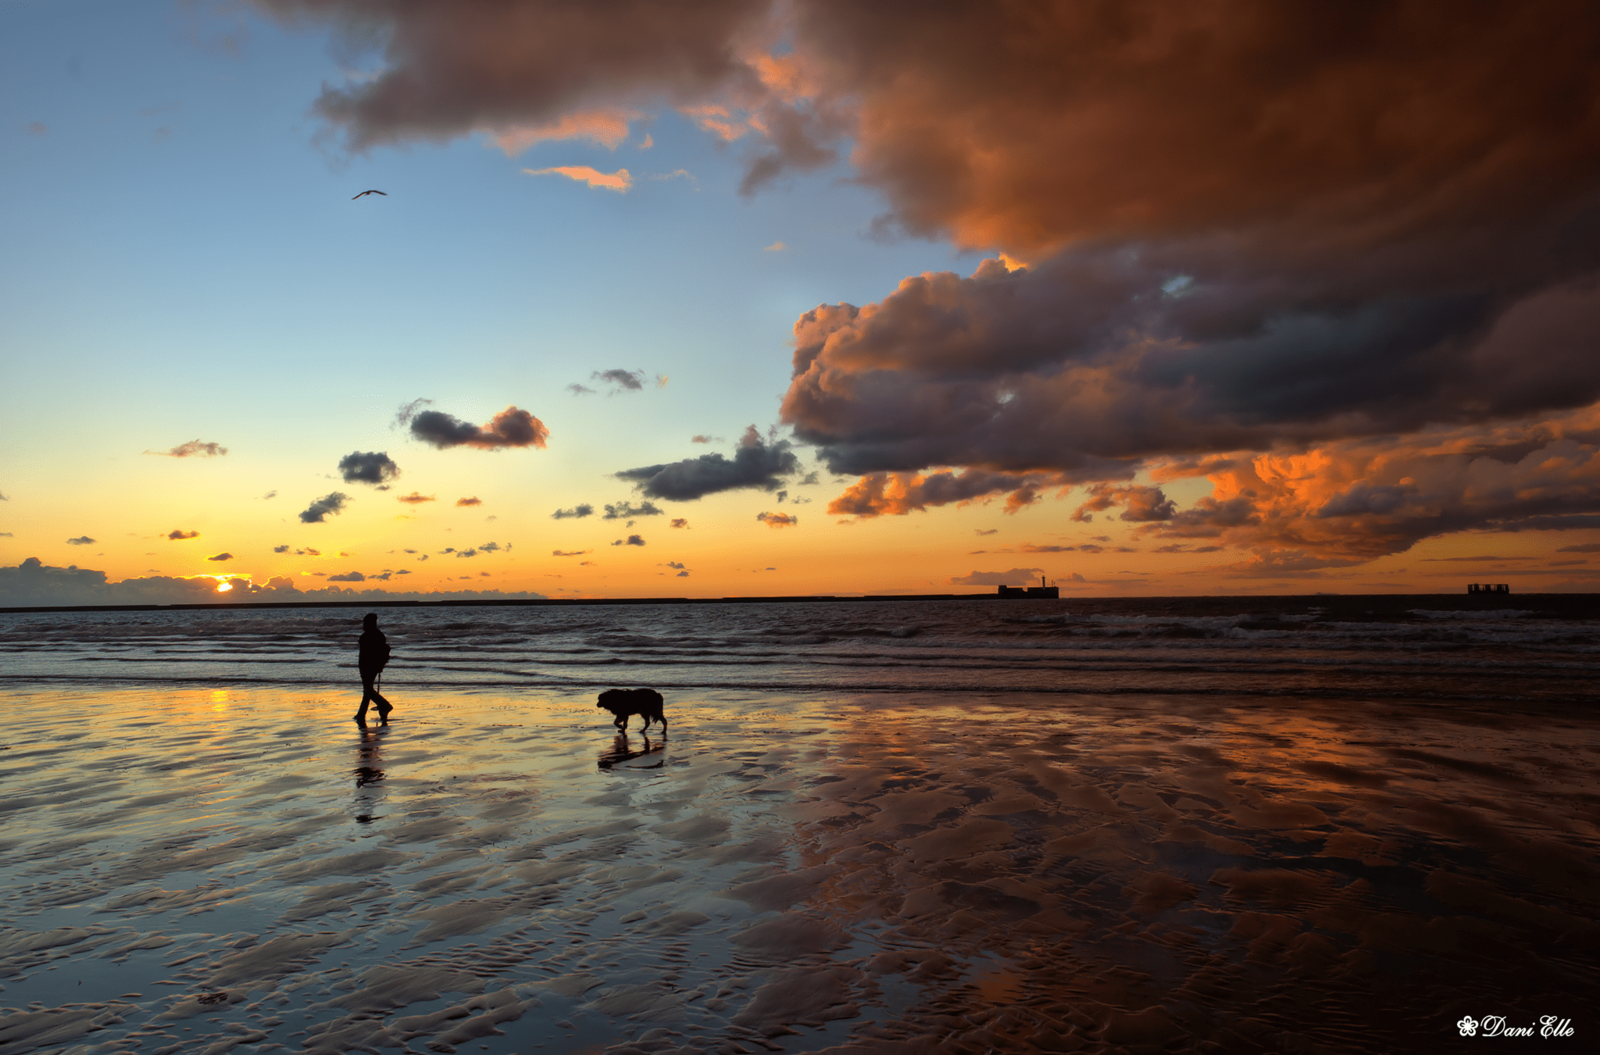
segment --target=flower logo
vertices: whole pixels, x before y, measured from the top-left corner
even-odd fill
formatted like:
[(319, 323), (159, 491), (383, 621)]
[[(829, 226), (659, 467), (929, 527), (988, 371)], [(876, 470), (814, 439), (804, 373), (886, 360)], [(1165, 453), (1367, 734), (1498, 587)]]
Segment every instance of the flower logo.
[(1477, 1029), (1477, 1022), (1470, 1016), (1464, 1016), (1457, 1024), (1461, 1036), (1466, 1037), (1470, 1037), (1475, 1036)]

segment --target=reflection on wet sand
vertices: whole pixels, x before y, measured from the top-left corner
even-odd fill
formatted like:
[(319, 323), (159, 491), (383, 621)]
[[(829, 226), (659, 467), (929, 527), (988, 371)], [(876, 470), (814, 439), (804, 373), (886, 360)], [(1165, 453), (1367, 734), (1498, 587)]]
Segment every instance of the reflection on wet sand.
[(385, 778), (381, 750), (383, 738), (388, 735), (391, 728), (386, 722), (373, 729), (361, 724), (358, 729), (356, 765), (352, 773), (356, 790), (354, 801), (355, 820), (360, 823), (369, 823), (376, 819), (376, 808), (383, 796), (383, 790), (380, 785)]
[[(624, 732), (615, 737), (611, 749), (600, 753), (598, 757), (598, 769), (609, 770), (620, 764), (662, 752), (666, 746), (664, 740), (653, 743), (648, 736), (642, 737), (643, 743), (640, 749), (633, 751), (629, 736)], [(659, 769), (666, 763), (662, 760), (650, 765), (632, 766), (625, 768), (638, 768)]]
[(918, 700), (701, 699), (675, 703), (673, 751), (617, 738), (598, 760), (592, 701), (446, 697), (407, 724), (404, 741), (334, 729), (326, 701), (236, 691), (220, 713), (170, 694), (22, 695), (0, 761), (0, 815), (8, 851), (0, 870), (0, 1053), (127, 1041), (177, 1051), (240, 1043), (270, 1051), (431, 1050), (665, 1052), (1434, 1051), (1456, 1042), (1463, 1017), (1503, 1016), (1511, 1027), (1568, 1017), (1576, 1038), (1592, 1036), (1600, 943), (1595, 778), (1600, 738), (1589, 716), (1305, 701), (1015, 698), (931, 707)]

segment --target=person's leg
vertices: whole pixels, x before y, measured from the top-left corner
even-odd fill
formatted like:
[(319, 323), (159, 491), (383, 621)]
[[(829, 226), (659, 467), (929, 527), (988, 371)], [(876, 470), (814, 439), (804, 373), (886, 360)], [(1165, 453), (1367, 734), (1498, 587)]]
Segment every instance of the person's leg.
[(354, 716), (354, 720), (358, 722), (364, 722), (369, 702), (373, 700), (377, 695), (374, 685), (374, 674), (364, 670), (360, 672), (363, 689), (363, 694), (358, 711)]
[(386, 720), (389, 714), (393, 709), (392, 705), (374, 688), (371, 695), (376, 707), (380, 719)]

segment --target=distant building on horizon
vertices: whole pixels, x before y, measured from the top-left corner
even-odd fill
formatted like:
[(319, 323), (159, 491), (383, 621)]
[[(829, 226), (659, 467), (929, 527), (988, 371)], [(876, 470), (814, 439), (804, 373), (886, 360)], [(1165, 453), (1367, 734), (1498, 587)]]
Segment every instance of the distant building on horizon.
[(1502, 594), (1509, 595), (1509, 584), (1469, 584), (1467, 588), (1467, 594)]
[(1048, 585), (1045, 577), (1041, 574), (1041, 582), (1039, 586), (1015, 587), (1004, 585), (998, 586), (998, 596), (1004, 598), (1036, 598), (1059, 599), (1059, 587), (1055, 585)]

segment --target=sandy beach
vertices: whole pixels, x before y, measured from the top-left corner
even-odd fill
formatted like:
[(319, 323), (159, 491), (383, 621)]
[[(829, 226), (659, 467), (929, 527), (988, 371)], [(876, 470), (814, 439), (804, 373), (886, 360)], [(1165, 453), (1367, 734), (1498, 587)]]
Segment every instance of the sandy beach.
[(0, 937), (0, 1052), (555, 1052), (1416, 1051), (1455, 1047), (1462, 1017), (1503, 1016), (1508, 1027), (1570, 1019), (1570, 1046), (1593, 1034), (1600, 951), (1596, 723), (1567, 715), (1419, 704), (1137, 697), (777, 698), (735, 693), (669, 697), (670, 737), (618, 741), (589, 696), (393, 693), (395, 720), (356, 728), (351, 694), (263, 690), (34, 689), (9, 701), (0, 777), (4, 882)]

